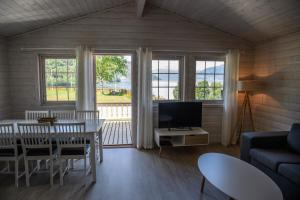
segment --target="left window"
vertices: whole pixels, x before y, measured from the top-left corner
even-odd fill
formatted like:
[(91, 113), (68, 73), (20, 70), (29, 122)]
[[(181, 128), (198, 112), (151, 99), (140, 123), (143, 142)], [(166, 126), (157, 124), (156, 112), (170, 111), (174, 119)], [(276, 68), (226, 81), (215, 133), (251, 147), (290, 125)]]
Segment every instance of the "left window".
[(69, 55), (59, 55), (57, 56), (51, 55), (40, 56), (41, 78), (41, 95), (43, 103), (74, 103), (76, 99), (76, 93), (77, 71), (77, 67), (76, 60), (75, 56)]

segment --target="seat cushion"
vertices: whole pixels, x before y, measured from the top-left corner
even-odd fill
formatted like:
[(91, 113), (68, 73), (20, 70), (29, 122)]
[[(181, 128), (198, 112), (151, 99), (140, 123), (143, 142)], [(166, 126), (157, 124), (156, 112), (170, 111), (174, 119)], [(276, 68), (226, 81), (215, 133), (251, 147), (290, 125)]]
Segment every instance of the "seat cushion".
[(251, 159), (254, 159), (267, 167), (273, 170), (273, 171), (277, 171), (279, 164), (284, 163), (300, 163), (300, 155), (297, 154), (287, 150), (269, 149), (254, 149), (256, 148), (252, 149), (251, 148), (250, 153)]
[[(0, 149), (0, 157), (11, 157), (15, 156), (15, 154), (14, 149)], [(19, 146), (17, 148), (17, 154), (20, 155), (22, 154), (22, 148), (23, 147)]]
[(289, 134), (288, 135), (287, 140), (289, 145), (292, 150), (300, 154), (300, 124), (293, 124)]
[[(30, 156), (45, 156), (50, 155), (50, 149), (48, 148), (30, 148), (32, 149), (27, 149), (27, 154), (25, 155)], [(56, 148), (54, 147), (52, 147), (52, 154), (55, 154), (56, 150)]]
[[(84, 155), (84, 148), (82, 147), (69, 147), (67, 148), (62, 148), (61, 151), (61, 155)], [(87, 152), (88, 150), (89, 146), (88, 148), (87, 146)]]
[(278, 168), (278, 173), (283, 176), (285, 177), (296, 184), (300, 186), (300, 164), (280, 164)]

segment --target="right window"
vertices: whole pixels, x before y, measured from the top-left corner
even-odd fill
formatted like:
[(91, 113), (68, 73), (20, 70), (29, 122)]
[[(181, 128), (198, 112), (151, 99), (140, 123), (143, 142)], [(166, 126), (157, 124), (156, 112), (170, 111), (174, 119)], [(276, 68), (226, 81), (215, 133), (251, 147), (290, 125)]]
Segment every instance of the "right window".
[(196, 60), (196, 64), (195, 91), (195, 99), (198, 100), (223, 100), (224, 78), (224, 66), (225, 62), (223, 61), (205, 60)]

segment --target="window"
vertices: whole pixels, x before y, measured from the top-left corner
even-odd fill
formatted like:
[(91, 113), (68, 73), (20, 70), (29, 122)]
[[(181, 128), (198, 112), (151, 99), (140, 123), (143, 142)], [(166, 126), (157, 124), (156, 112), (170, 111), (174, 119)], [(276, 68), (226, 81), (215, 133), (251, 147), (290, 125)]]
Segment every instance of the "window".
[(221, 100), (223, 99), (224, 77), (224, 61), (202, 60), (196, 60), (196, 67), (195, 88), (195, 99), (198, 100)]
[(77, 77), (76, 58), (73, 56), (63, 55), (65, 56), (59, 55), (61, 56), (41, 56), (40, 62), (41, 70), (41, 82), (42, 88), (41, 86), (42, 101), (45, 103), (68, 103), (75, 102), (76, 96), (76, 81)]
[(156, 59), (152, 60), (152, 92), (153, 100), (179, 100), (180, 98), (180, 75), (180, 70), (179, 68), (180, 64), (180, 60), (178, 59)]

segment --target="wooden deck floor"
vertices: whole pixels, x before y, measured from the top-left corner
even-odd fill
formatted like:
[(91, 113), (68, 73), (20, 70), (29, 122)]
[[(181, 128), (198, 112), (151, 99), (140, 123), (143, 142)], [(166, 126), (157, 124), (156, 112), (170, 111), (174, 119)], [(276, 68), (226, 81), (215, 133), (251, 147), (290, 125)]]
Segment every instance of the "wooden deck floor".
[(107, 146), (122, 145), (131, 145), (132, 143), (132, 136), (131, 125), (131, 121), (127, 120), (106, 120), (103, 127), (103, 144)]

